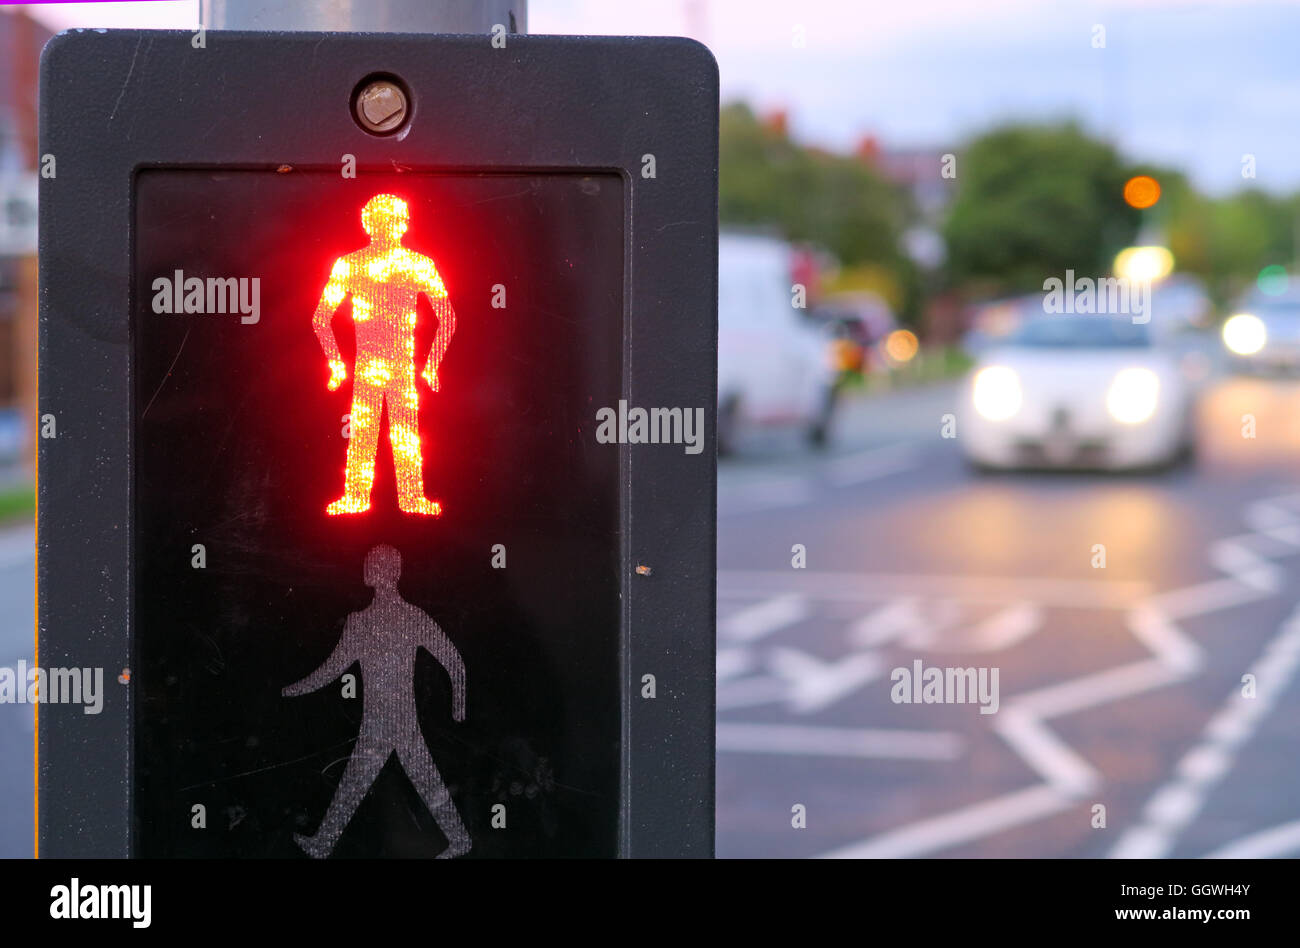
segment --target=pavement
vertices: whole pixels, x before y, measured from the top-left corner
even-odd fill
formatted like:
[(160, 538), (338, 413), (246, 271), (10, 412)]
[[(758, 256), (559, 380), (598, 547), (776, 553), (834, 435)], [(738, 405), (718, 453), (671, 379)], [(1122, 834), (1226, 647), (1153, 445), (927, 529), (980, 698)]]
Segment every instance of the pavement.
[[(830, 453), (814, 455), (770, 438), (719, 468), (718, 855), (729, 857), (1135, 857), (1300, 855), (1300, 599), (1294, 579), (1300, 567), (1300, 382), (1222, 376), (1206, 386), (1198, 419), (1199, 456), (1194, 465), (1154, 475), (974, 474), (962, 462), (957, 441), (941, 438), (942, 414), (959, 411), (956, 383), (869, 398), (847, 406)], [(895, 702), (919, 668), (997, 675), (998, 702)], [(1241, 435), (1246, 413), (1256, 416), (1257, 438)]]
[[(34, 718), (31, 705), (0, 704), (0, 814), (0, 858), (29, 857), (33, 851), (32, 747)], [(34, 604), (33, 599), (34, 567), (34, 531), (29, 525), (0, 531), (0, 667), (14, 668), (20, 659), (33, 665)]]

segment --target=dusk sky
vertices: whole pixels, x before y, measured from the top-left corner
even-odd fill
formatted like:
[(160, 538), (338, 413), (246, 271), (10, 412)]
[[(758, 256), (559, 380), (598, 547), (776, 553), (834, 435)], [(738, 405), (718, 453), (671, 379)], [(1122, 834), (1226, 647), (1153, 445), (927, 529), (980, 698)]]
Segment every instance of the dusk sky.
[[(912, 0), (907, 4), (818, 0), (626, 0), (530, 0), (529, 32), (692, 35), (709, 45), (719, 60), (724, 100), (745, 97), (761, 108), (787, 108), (798, 137), (834, 148), (849, 148), (868, 133), (888, 146), (954, 147), (971, 134), (1002, 120), (1074, 117), (1133, 157), (1183, 168), (1204, 188), (1221, 193), (1241, 186), (1242, 155), (1255, 155), (1259, 185), (1274, 190), (1300, 189), (1300, 150), (1291, 142), (1300, 118), (1300, 62), (1292, 39), (1300, 33), (1300, 2), (1197, 2), (1193, 0), (1094, 0), (1090, 2), (1045, 2), (1038, 0)], [(51, 26), (116, 26), (191, 28), (198, 22), (198, 0), (162, 0), (144, 3), (75, 3), (28, 7)], [(1093, 48), (1097, 26), (1105, 29), (1105, 48)], [(806, 38), (802, 49), (795, 45), (797, 31)]]

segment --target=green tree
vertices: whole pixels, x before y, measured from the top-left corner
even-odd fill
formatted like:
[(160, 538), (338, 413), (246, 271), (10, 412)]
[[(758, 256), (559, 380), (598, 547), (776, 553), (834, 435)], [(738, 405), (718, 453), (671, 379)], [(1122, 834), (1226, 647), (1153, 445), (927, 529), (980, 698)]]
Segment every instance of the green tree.
[(1108, 274), (1115, 254), (1135, 238), (1142, 214), (1125, 203), (1122, 190), (1129, 174), (1111, 146), (1091, 138), (1072, 123), (1047, 126), (1011, 125), (991, 131), (971, 141), (958, 158), (956, 193), (942, 230), (948, 247), (948, 276), (953, 283), (976, 283), (988, 292), (1026, 292), (1041, 289), (1045, 279), (1071, 269), (1081, 276)]
[(736, 103), (722, 108), (720, 123), (719, 207), (721, 223), (746, 226), (764, 225), (777, 227), (788, 239), (818, 244), (836, 255), (846, 266), (865, 262), (894, 263), (902, 257), (898, 239), (912, 212), (906, 194), (875, 172), (865, 161), (853, 156), (839, 155), (798, 145), (781, 129), (760, 122), (746, 104)]
[(843, 264), (850, 267), (868, 263), (882, 265), (895, 273), (898, 285), (908, 291), (907, 310), (916, 308), (914, 266), (901, 250), (900, 236), (914, 212), (907, 194), (878, 174), (868, 163), (854, 156), (833, 154), (796, 143), (780, 127), (760, 121), (746, 104), (736, 102), (721, 109), (720, 124), (719, 215), (722, 225), (772, 227), (789, 240), (817, 245), (832, 253)]
[(1165, 175), (1183, 186), (1165, 187), (1158, 207), (1160, 224), (1179, 271), (1196, 274), (1204, 280), (1214, 301), (1222, 307), (1230, 305), (1240, 293), (1251, 289), (1262, 268), (1279, 264), (1291, 270), (1297, 257), (1296, 233), (1300, 226), (1300, 195), (1280, 197), (1252, 188), (1214, 199), (1199, 193), (1167, 171)]
[(1279, 199), (1253, 188), (1209, 203), (1207, 238), (1208, 267), (1205, 274), (1216, 297), (1225, 304), (1252, 285), (1263, 267), (1279, 263), (1291, 269), (1294, 256), (1294, 240), (1298, 209), (1295, 199)]

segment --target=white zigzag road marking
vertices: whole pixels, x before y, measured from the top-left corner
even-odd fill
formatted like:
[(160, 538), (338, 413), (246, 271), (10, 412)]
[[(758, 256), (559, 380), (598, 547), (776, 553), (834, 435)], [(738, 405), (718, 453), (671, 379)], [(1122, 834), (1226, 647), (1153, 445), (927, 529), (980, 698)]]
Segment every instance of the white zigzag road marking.
[(774, 590), (786, 589), (810, 599), (850, 602), (885, 602), (906, 596), (961, 600), (967, 603), (1008, 604), (1028, 599), (1045, 605), (1099, 609), (1128, 607), (1151, 594), (1148, 583), (1126, 581), (927, 574), (859, 574), (799, 570), (773, 571), (739, 571), (719, 570), (718, 575), (718, 596), (720, 600), (749, 600), (770, 598)]
[[(864, 684), (880, 676), (884, 671), (880, 658), (873, 652), (854, 652), (834, 661), (825, 661), (802, 651), (787, 647), (772, 648), (767, 655), (768, 676), (755, 676), (734, 681), (719, 678), (716, 698), (717, 708), (721, 710), (779, 701), (784, 701), (793, 713), (806, 714), (821, 710), (855, 691)], [(726, 667), (730, 678), (734, 678), (735, 660), (728, 656)]]
[[(1204, 660), (1201, 648), (1183, 634), (1174, 621), (1270, 597), (1282, 588), (1283, 572), (1266, 557), (1293, 554), (1300, 545), (1300, 518), (1288, 508), (1300, 504), (1300, 494), (1290, 494), (1250, 504), (1243, 517), (1255, 532), (1218, 540), (1209, 549), (1210, 562), (1229, 577), (1151, 595), (1128, 606), (1128, 630), (1152, 653), (1152, 658), (1087, 675), (1017, 696), (1004, 703), (993, 728), (1046, 782), (891, 831), (830, 852), (831, 857), (867, 858), (915, 856), (938, 851), (1052, 815), (1078, 803), (1100, 784), (1100, 773), (1045, 725), (1049, 719), (1186, 680), (1199, 672)], [(1200, 805), (1180, 789), (1172, 789), (1164, 801), (1155, 801), (1154, 813), (1165, 823), (1134, 828), (1123, 851), (1160, 854), (1173, 844), (1169, 827), (1181, 827)], [(1212, 771), (1216, 762), (1209, 756), (1183, 764)], [(1250, 731), (1247, 723), (1230, 719), (1226, 727), (1236, 733)]]
[(884, 670), (881, 660), (875, 653), (863, 652), (852, 653), (836, 661), (826, 662), (797, 649), (784, 647), (772, 649), (768, 656), (768, 667), (774, 676), (786, 682), (785, 699), (793, 712), (803, 714), (818, 711), (853, 692), (863, 684), (880, 676)]
[(1248, 671), (1256, 679), (1257, 693), (1249, 700), (1235, 690), (1222, 709), (1206, 727), (1202, 741), (1186, 754), (1175, 769), (1175, 778), (1157, 790), (1144, 808), (1141, 821), (1123, 834), (1110, 854), (1112, 858), (1159, 858), (1167, 855), (1176, 843), (1178, 835), (1199, 813), (1211, 789), (1228, 771), (1232, 758), (1262, 721), (1289, 683), (1300, 663), (1300, 607), (1296, 608)]
[(945, 849), (961, 843), (973, 841), (1004, 829), (1056, 814), (1073, 805), (1073, 801), (1048, 785), (1036, 785), (935, 817), (919, 821), (825, 854), (820, 858), (851, 858), (855, 859), (912, 857)]
[(1011, 706), (1000, 710), (995, 729), (1004, 740), (1047, 780), (1048, 786), (1065, 798), (1083, 796), (1101, 783), (1100, 775), (1089, 763), (1055, 735), (1043, 722), (1043, 718), (1021, 707)]
[(795, 594), (787, 594), (765, 599), (728, 617), (719, 624), (718, 632), (720, 637), (733, 641), (748, 643), (769, 635), (785, 627), (803, 620), (808, 614), (808, 603), (803, 597)]
[(1272, 858), (1300, 854), (1300, 821), (1294, 821), (1289, 823), (1250, 835), (1209, 854), (1204, 858), (1213, 859), (1247, 859)]
[(782, 725), (719, 723), (716, 732), (718, 749), (732, 752), (910, 759), (954, 760), (960, 756), (965, 743), (959, 735), (946, 732), (891, 730)]

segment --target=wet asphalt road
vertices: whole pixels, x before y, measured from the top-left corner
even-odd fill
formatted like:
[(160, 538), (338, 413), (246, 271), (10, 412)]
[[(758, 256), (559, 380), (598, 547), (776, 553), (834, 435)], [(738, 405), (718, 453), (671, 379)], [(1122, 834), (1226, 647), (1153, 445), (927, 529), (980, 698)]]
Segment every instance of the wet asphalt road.
[[(955, 441), (940, 438), (940, 415), (958, 410), (956, 385), (874, 397), (849, 408), (832, 452), (815, 457), (770, 437), (719, 470), (718, 854), (722, 856), (1115, 856), (1294, 855), (1300, 852), (1300, 584), (1300, 385), (1294, 381), (1228, 377), (1208, 384), (1198, 414), (1199, 457), (1193, 465), (1151, 475), (975, 474), (966, 469)], [(914, 673), (920, 669), (997, 671), (998, 702), (912, 703), (892, 701), (894, 668)], [(1256, 438), (1242, 437), (1242, 415), (1256, 416)], [(1255, 677), (1255, 697), (1243, 697), (1244, 675)], [(796, 544), (805, 550), (806, 566), (794, 568)], [(1105, 566), (1097, 569), (1097, 545), (1105, 546)]]
[[(1198, 418), (1200, 450), (1196, 464), (1155, 475), (971, 474), (954, 443), (939, 437), (939, 418), (958, 401), (955, 384), (874, 396), (849, 406), (831, 451), (812, 456), (781, 437), (761, 439), (719, 469), (718, 853), (723, 856), (1112, 856), (1295, 855), (1300, 853), (1300, 593), (1300, 382), (1227, 377), (1209, 385)], [(28, 706), (0, 705), (0, 856), (23, 856), (31, 852), (31, 712)], [(22, 527), (0, 535), (0, 666), (31, 659), (31, 531)], [(997, 712), (981, 714), (991, 703), (895, 703), (893, 669), (922, 667), (997, 670)], [(1257, 438), (1240, 436), (1245, 413), (1256, 416)], [(805, 568), (791, 567), (796, 544), (804, 547)], [(1255, 676), (1254, 698), (1242, 696), (1245, 675)], [(1097, 544), (1105, 546), (1106, 566), (1094, 568)]]

